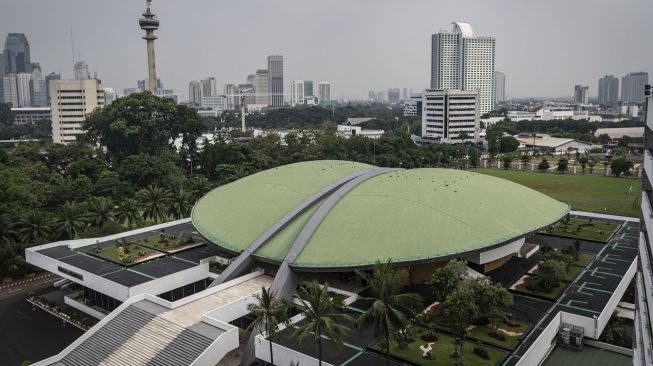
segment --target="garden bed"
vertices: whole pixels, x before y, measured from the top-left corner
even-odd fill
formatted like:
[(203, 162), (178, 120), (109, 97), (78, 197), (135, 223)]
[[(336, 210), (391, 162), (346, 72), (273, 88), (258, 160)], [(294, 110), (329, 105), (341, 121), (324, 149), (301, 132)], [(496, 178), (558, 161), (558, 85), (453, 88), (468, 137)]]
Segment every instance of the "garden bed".
[(102, 248), (100, 248), (97, 252), (95, 248), (86, 253), (93, 256), (94, 256), (125, 266), (131, 266), (166, 255), (164, 253), (142, 246), (131, 243), (127, 243), (125, 244), (118, 244)]
[[(454, 337), (441, 333), (435, 333), (438, 339), (434, 342), (425, 342), (420, 337), (426, 333), (422, 331), (414, 334), (414, 341), (409, 343), (402, 350), (396, 342), (391, 341), (390, 350), (391, 356), (414, 364), (428, 366), (448, 366), (453, 364), (456, 358), (452, 357), (455, 347)], [(494, 366), (506, 356), (508, 352), (490, 347), (482, 347), (487, 353), (490, 359), (485, 359), (474, 353), (475, 343), (467, 341), (464, 344), (464, 351), (461, 360), (464, 365)], [(423, 352), (420, 346), (428, 347), (429, 343), (431, 346), (432, 359), (427, 359), (423, 357)], [(377, 352), (383, 354), (383, 348), (377, 344), (374, 344), (369, 347)]]
[(210, 261), (209, 264), (209, 271), (212, 273), (217, 274), (221, 274), (228, 266), (228, 264), (223, 263), (216, 261)]
[(594, 256), (593, 254), (584, 252), (580, 252), (579, 254), (578, 252), (579, 259), (573, 262), (572, 265), (582, 267), (586, 267), (587, 265), (591, 260)]
[(555, 301), (569, 284), (569, 283), (561, 281), (561, 282), (557, 287), (553, 288), (551, 292), (538, 291), (534, 291), (527, 288), (528, 280), (535, 276), (525, 275), (524, 281), (518, 285), (514, 286), (514, 290), (525, 294), (529, 294), (537, 296), (543, 298), (553, 300)]
[[(568, 282), (572, 282), (576, 277), (584, 268), (586, 266), (579, 266), (575, 264), (575, 261), (574, 264), (570, 265), (565, 274), (563, 281)], [(537, 269), (534, 270), (527, 273), (531, 275), (536, 275), (538, 274)], [(579, 258), (579, 261), (581, 261), (581, 258)]]
[(566, 224), (564, 221), (557, 222), (552, 228), (547, 228), (544, 232), (545, 234), (572, 238), (607, 243), (612, 236), (619, 228), (621, 224), (586, 219), (570, 218)]
[(197, 241), (191, 236), (173, 235), (162, 233), (139, 239), (134, 242), (138, 245), (163, 252), (168, 254), (172, 254), (193, 248), (205, 245), (205, 243)]

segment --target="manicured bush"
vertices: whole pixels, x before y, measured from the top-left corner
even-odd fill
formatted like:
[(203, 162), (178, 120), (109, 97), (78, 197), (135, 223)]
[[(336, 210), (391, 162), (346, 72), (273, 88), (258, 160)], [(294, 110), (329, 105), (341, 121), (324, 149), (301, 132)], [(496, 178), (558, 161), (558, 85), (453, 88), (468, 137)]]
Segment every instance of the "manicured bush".
[(484, 359), (487, 360), (490, 358), (489, 353), (483, 348), (481, 343), (479, 342), (478, 341), (473, 351), (475, 354)]
[(505, 341), (506, 339), (505, 335), (502, 334), (498, 332), (494, 331), (490, 332), (487, 334), (491, 337), (501, 341)]
[(421, 340), (427, 342), (436, 342), (438, 339), (437, 335), (432, 331), (429, 330), (429, 331), (425, 333), (420, 336)]

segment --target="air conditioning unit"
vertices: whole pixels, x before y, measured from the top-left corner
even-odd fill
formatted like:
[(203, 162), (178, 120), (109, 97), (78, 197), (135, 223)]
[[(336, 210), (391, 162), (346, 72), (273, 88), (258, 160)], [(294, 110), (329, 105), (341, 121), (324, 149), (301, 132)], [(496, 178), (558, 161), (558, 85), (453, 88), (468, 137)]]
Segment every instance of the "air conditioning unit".
[(583, 347), (584, 332), (584, 328), (565, 323), (563, 323), (561, 328), (559, 332), (559, 344), (566, 347), (581, 351)]

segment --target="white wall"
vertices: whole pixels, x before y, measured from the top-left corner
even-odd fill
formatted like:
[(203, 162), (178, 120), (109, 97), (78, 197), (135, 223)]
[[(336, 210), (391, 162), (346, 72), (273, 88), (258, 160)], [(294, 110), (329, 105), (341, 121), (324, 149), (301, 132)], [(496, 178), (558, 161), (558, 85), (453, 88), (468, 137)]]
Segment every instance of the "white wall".
[(519, 360), (516, 364), (518, 366), (529, 366), (538, 365), (548, 354), (555, 344), (552, 342), (558, 333), (561, 322), (560, 313), (558, 313), (546, 327)]

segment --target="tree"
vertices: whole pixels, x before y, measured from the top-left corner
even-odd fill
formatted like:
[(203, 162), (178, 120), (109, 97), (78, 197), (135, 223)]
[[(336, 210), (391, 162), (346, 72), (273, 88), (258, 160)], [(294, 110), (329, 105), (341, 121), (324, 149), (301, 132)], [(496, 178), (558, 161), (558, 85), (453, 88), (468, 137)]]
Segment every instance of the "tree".
[(542, 172), (546, 171), (551, 167), (546, 159), (543, 159), (538, 165), (538, 170), (540, 170)]
[(529, 287), (537, 291), (542, 291), (547, 293), (551, 292), (553, 288), (557, 287), (564, 278), (566, 273), (566, 266), (564, 262), (556, 259), (546, 259), (538, 267), (538, 276), (536, 277), (528, 283)]
[(504, 153), (503, 159), (504, 169), (507, 170), (511, 168), (512, 161), (514, 160), (514, 157), (512, 153), (506, 153), (505, 155)]
[(531, 157), (529, 154), (525, 153), (523, 153), (520, 157), (521, 162), (522, 164), (526, 169), (527, 171), (527, 168), (526, 168), (531, 159)]
[(499, 321), (505, 320), (507, 310), (513, 305), (513, 298), (508, 289), (498, 284), (493, 284), (486, 278), (481, 277), (473, 280), (474, 293), (476, 294), (476, 302), (480, 317), (485, 317), (490, 321), (490, 325), (494, 328), (496, 328)]
[(299, 309), (304, 312), (306, 316), (306, 322), (295, 330), (291, 337), (297, 339), (301, 343), (309, 334), (313, 339), (318, 348), (318, 364), (321, 365), (322, 361), (322, 336), (326, 335), (331, 343), (339, 350), (342, 346), (342, 342), (340, 336), (348, 333), (350, 329), (341, 323), (354, 320), (347, 315), (339, 311), (344, 307), (343, 298), (332, 296), (327, 283), (321, 286), (315, 280), (300, 288), (295, 297), (300, 303)]
[[(446, 265), (435, 270), (431, 277), (430, 284), (430, 288), (434, 295), (440, 301), (441, 305), (445, 301), (449, 294), (455, 290), (467, 277), (467, 269), (465, 261), (455, 259), (448, 262)], [(444, 313), (444, 307), (440, 305), (440, 309), (443, 315)]]
[(59, 209), (57, 213), (55, 232), (56, 236), (60, 237), (65, 234), (65, 239), (74, 239), (79, 232), (83, 231), (88, 224), (88, 213), (83, 205), (75, 202), (66, 201)]
[(586, 157), (582, 157), (578, 159), (578, 161), (581, 167), (582, 173), (583, 174), (585, 174), (585, 170), (588, 163), (588, 159)]
[(509, 136), (504, 136), (499, 139), (500, 148), (500, 152), (503, 153), (507, 153), (516, 151), (519, 146), (519, 141), (514, 138), (515, 137)]
[(590, 174), (593, 174), (594, 167), (595, 167), (597, 163), (595, 159), (594, 158), (590, 158), (592, 159), (589, 159), (587, 164), (589, 169)]
[(598, 136), (598, 138), (599, 142), (603, 145), (606, 145), (610, 143), (611, 141), (611, 139), (609, 135), (607, 134), (602, 134)]
[(613, 174), (617, 177), (621, 175), (627, 176), (630, 175), (630, 170), (633, 166), (633, 162), (629, 160), (622, 158), (617, 158), (611, 161), (610, 167)]
[(561, 172), (562, 173), (566, 172), (568, 168), (568, 159), (564, 158), (560, 158), (558, 161), (557, 166), (557, 171)]
[(472, 167), (474, 168), (478, 167), (479, 163), (480, 153), (479, 149), (475, 147), (473, 147), (469, 152), (469, 160)]
[(278, 340), (279, 325), (289, 325), (288, 311), (288, 307), (287, 303), (276, 298), (269, 289), (262, 287), (261, 292), (255, 296), (255, 302), (248, 305), (248, 310), (255, 320), (248, 326), (248, 330), (260, 333), (265, 331), (269, 343), (270, 359), (270, 365), (274, 365), (272, 342)]
[(631, 137), (626, 135), (625, 135), (619, 140), (618, 145), (619, 147), (628, 148), (628, 145), (633, 142)]
[(116, 216), (120, 221), (122, 223), (127, 222), (129, 228), (131, 228), (140, 220), (141, 216), (140, 209), (140, 204), (136, 199), (130, 198), (121, 202), (115, 210)]
[(420, 309), (422, 305), (422, 301), (419, 295), (411, 293), (402, 292), (403, 285), (406, 281), (408, 274), (405, 269), (394, 269), (390, 261), (382, 263), (377, 262), (370, 274), (358, 271), (356, 272), (364, 281), (367, 285), (366, 289), (369, 294), (368, 297), (359, 298), (364, 302), (372, 305), (355, 321), (358, 328), (374, 324), (374, 338), (383, 345), (387, 365), (389, 365), (389, 358), (390, 336), (394, 332), (405, 328), (409, 322)]
[(178, 220), (190, 216), (192, 205), (190, 199), (190, 193), (183, 188), (177, 189), (172, 196), (169, 208), (169, 213), (172, 217)]
[(14, 230), (18, 238), (22, 243), (34, 245), (42, 243), (50, 239), (54, 222), (49, 215), (35, 210), (29, 210), (16, 222)]
[(143, 214), (144, 218), (148, 218), (156, 222), (166, 219), (168, 217), (169, 207), (172, 198), (172, 194), (168, 189), (154, 185), (154, 186), (151, 185), (137, 193), (137, 197), (139, 201), (143, 206)]
[(189, 192), (189, 198), (192, 203), (196, 202), (211, 190), (211, 186), (209, 183), (208, 179), (202, 176), (192, 177), (188, 182)]
[(101, 229), (108, 223), (114, 221), (115, 217), (114, 212), (114, 206), (113, 202), (109, 199), (105, 197), (96, 197), (91, 203), (88, 216), (90, 221), (100, 229)]
[(476, 297), (470, 282), (466, 280), (448, 296), (444, 304), (445, 308), (445, 315), (452, 329), (460, 338), (460, 342), (457, 346), (456, 356), (459, 359), (463, 357), (465, 339), (471, 324), (479, 316), (479, 310), (476, 303)]

